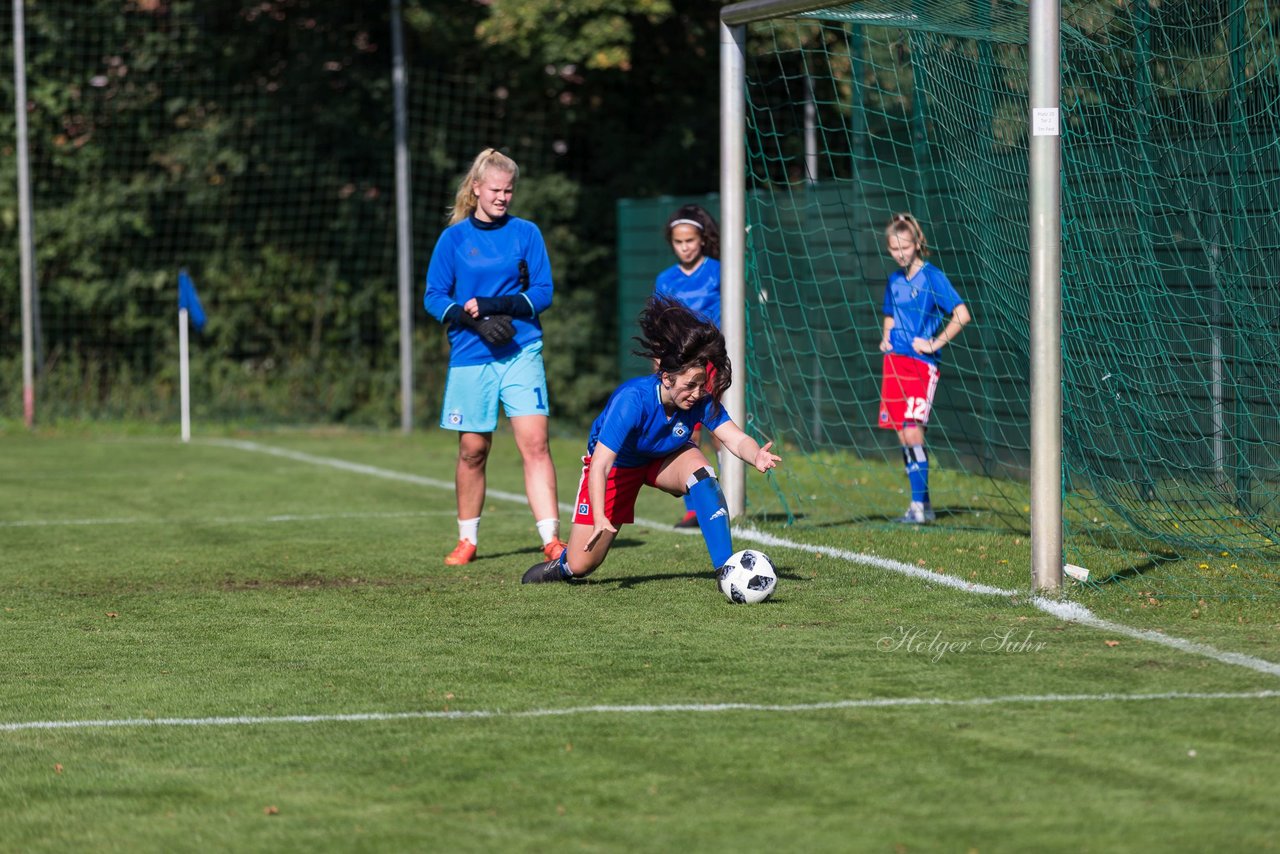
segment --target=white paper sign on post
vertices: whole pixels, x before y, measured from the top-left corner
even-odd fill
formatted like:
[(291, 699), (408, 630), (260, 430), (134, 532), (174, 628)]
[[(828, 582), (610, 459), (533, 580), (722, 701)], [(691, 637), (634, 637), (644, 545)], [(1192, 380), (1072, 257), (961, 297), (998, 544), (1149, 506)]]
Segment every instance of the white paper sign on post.
[(1032, 136), (1060, 136), (1059, 121), (1059, 108), (1032, 108)]

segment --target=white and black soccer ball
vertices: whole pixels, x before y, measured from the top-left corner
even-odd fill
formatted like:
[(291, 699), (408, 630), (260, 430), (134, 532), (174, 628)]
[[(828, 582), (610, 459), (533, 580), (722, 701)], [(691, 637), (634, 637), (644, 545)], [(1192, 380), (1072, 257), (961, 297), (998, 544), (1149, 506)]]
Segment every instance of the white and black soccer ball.
[(771, 560), (762, 552), (750, 548), (733, 554), (717, 572), (717, 579), (719, 588), (729, 601), (736, 604), (753, 604), (765, 601), (773, 594), (777, 584), (777, 575)]

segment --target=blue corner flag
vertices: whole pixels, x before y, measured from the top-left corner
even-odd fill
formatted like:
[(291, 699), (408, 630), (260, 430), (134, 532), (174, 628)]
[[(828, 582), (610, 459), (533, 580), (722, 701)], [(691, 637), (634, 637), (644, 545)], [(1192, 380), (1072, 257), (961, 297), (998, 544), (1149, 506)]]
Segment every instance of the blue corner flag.
[(202, 330), (206, 322), (206, 316), (193, 282), (186, 269), (182, 268), (179, 274), (179, 309), (187, 309), (189, 321), (198, 330)]

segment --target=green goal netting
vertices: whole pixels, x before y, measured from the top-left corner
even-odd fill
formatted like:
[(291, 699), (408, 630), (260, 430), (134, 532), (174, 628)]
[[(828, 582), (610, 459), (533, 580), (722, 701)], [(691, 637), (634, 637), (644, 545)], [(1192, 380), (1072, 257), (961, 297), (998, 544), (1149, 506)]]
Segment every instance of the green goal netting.
[[(1280, 229), (1280, 74), (1276, 73), (1280, 7), (1261, 0), (1215, 2), (1073, 2), (1062, 11), (1062, 217), (1064, 516), (1067, 561), (1091, 568), (1092, 579), (1168, 596), (1273, 596), (1280, 591), (1276, 525), (1280, 518)], [(886, 522), (906, 506), (906, 484), (894, 434), (877, 429), (881, 298), (892, 263), (883, 249), (883, 228), (891, 212), (911, 211), (924, 223), (936, 264), (951, 277), (976, 318), (946, 354), (928, 440), (936, 465), (931, 488), (942, 526), (1024, 531), (1028, 528), (1028, 16), (1025, 2), (868, 1), (749, 26), (747, 47), (748, 407), (754, 431), (786, 442), (794, 463), (778, 470), (772, 497), (753, 490), (755, 512), (781, 513), (797, 523)]]

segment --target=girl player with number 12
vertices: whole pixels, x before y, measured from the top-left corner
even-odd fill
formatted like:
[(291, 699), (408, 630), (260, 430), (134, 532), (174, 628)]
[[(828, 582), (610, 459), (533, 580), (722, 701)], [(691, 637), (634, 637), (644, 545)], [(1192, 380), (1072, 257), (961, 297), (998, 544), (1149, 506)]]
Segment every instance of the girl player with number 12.
[[(896, 521), (907, 524), (925, 524), (936, 519), (928, 489), (928, 461), (924, 437), (939, 377), (939, 351), (958, 335), (971, 318), (968, 308), (944, 273), (925, 259), (929, 253), (925, 236), (919, 222), (909, 213), (894, 214), (885, 230), (888, 252), (901, 269), (888, 276), (883, 303), (883, 333), (879, 348), (884, 355), (879, 427), (897, 431), (911, 492), (909, 507)], [(944, 330), (938, 331), (947, 318)]]

